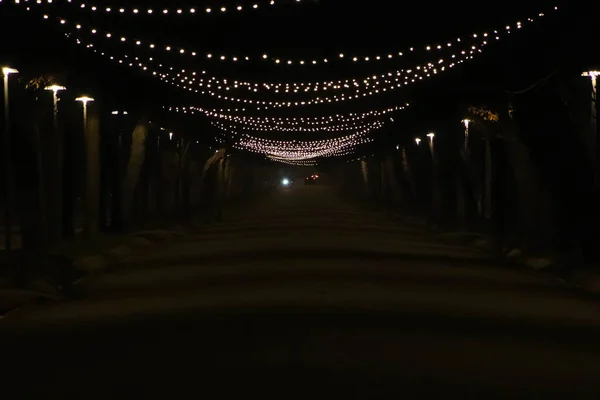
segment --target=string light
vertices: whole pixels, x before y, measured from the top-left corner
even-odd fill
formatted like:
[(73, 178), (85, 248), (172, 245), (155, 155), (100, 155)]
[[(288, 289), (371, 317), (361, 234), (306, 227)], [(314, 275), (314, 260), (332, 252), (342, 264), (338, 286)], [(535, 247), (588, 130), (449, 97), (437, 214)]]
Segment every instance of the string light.
[[(316, 65), (320, 62), (327, 63), (331, 57), (327, 57), (320, 60), (313, 60), (310, 64), (304, 56), (304, 58), (294, 60), (290, 59), (285, 60), (279, 57), (274, 57), (265, 53), (260, 57), (243, 56), (230, 54), (221, 54), (217, 56), (210, 52), (202, 55), (204, 59), (211, 61), (245, 62), (257, 60), (268, 61), (278, 65)], [(349, 57), (342, 53), (338, 54), (337, 59), (354, 63), (361, 61), (374, 61), (391, 60), (398, 57), (402, 57), (406, 52), (388, 53), (385, 58), (378, 55), (372, 56), (364, 56), (360, 57), (356, 56)], [(463, 44), (464, 40), (459, 37), (448, 41), (443, 44), (428, 45), (416, 48), (411, 46), (407, 52), (412, 53), (421, 48), (426, 52), (436, 51), (440, 52), (450, 48), (457, 43)], [(142, 40), (132, 39), (139, 46), (147, 46), (151, 49), (162, 50), (169, 52), (177, 46), (169, 45), (157, 46)], [(199, 57), (200, 52), (191, 50), (184, 48), (179, 48), (178, 54), (195, 58)], [(487, 32), (473, 33), (470, 38), (465, 38), (466, 41), (478, 38), (487, 38), (492, 35)], [(510, 32), (512, 24), (519, 30), (524, 26), (522, 22), (518, 21), (505, 27), (506, 32)], [(91, 28), (83, 28), (80, 23), (76, 25), (81, 29), (88, 30), (94, 34), (97, 29)], [(535, 22), (536, 18), (528, 18), (525, 23), (531, 23)], [(123, 36), (122, 42), (129, 42), (130, 38)], [(59, 17), (61, 24), (66, 24), (66, 19)], [(538, 18), (544, 17), (544, 13), (539, 13)], [(497, 35), (499, 31), (495, 30), (493, 34)], [(555, 10), (559, 9), (555, 6)]]
[[(93, 44), (87, 44), (86, 48), (91, 49), (117, 63), (139, 68), (144, 71), (149, 71), (155, 77), (176, 87), (192, 92), (209, 96), (223, 100), (233, 102), (256, 105), (258, 110), (262, 109), (266, 110), (274, 108), (307, 106), (340, 102), (364, 98), (399, 89), (436, 75), (473, 58), (476, 53), (481, 53), (482, 50), (474, 46), (469, 50), (464, 50), (458, 55), (453, 55), (447, 63), (442, 59), (436, 64), (430, 62), (424, 66), (418, 66), (414, 69), (401, 70), (396, 72), (397, 77), (402, 75), (403, 81), (395, 79), (389, 83), (383, 82), (389, 86), (377, 87), (370, 87), (362, 91), (358, 90), (348, 95), (344, 93), (330, 97), (316, 97), (304, 100), (288, 101), (270, 101), (240, 98), (221, 94), (218, 89), (214, 90), (207, 85), (206, 89), (197, 89), (189, 83), (195, 81), (173, 81), (168, 71), (154, 69), (140, 61), (138, 57), (130, 58), (126, 55), (121, 58), (112, 56), (104, 52), (96, 50)], [(80, 40), (76, 39), (78, 44), (83, 44)]]
[[(277, 93), (281, 90), (287, 93), (294, 92), (302, 90), (307, 91), (312, 90), (316, 91), (321, 90), (325, 91), (330, 90), (342, 90), (351, 88), (351, 86), (370, 85), (371, 76), (363, 79), (353, 79), (341, 81), (334, 81), (314, 83), (264, 83), (236, 82), (233, 87), (222, 83), (228, 80), (220, 82), (212, 76), (209, 81), (213, 80), (219, 87), (221, 84), (224, 90), (231, 90), (234, 88), (245, 87), (249, 90), (256, 92), (262, 90), (271, 90)], [(486, 33), (478, 35), (474, 33), (474, 37), (481, 37), (479, 47), (487, 44), (486, 38), (490, 35)], [(105, 36), (100, 36), (106, 39), (110, 39), (113, 35), (108, 31)], [(198, 80), (199, 84), (204, 84), (208, 85), (210, 83), (200, 78)], [(194, 77), (182, 76), (183, 80), (194, 80)], [(74, 24), (77, 30), (83, 29), (82, 24)], [(130, 42), (126, 37), (121, 37), (121, 43)], [(172, 50), (172, 46), (165, 46), (165, 51), (169, 52)], [(66, 24), (66, 19), (58, 18), (62, 25)], [(494, 31), (496, 40), (500, 39), (498, 31)], [(521, 23), (517, 21), (516, 25), (518, 30), (522, 27)], [(135, 40), (136, 45), (140, 46), (143, 42), (139, 40)], [(89, 31), (94, 35), (98, 32), (95, 28)], [(178, 53), (185, 54), (185, 49), (180, 49)], [(156, 45), (150, 43), (149, 48), (156, 48)], [(510, 33), (510, 26), (506, 26), (507, 33)], [(534, 22), (534, 18), (529, 18), (527, 22)], [(48, 15), (44, 15), (43, 18), (48, 20)], [(385, 78), (386, 74), (379, 76)], [(205, 74), (206, 70), (201, 72)], [(377, 85), (376, 81), (372, 82)], [(389, 72), (386, 76), (390, 76)], [(377, 77), (372, 78), (377, 80)]]
[(197, 112), (208, 117), (240, 124), (246, 124), (250, 126), (265, 126), (271, 130), (287, 130), (292, 128), (304, 126), (315, 127), (310, 129), (318, 130), (322, 127), (334, 127), (352, 124), (356, 124), (370, 118), (375, 118), (385, 116), (396, 111), (403, 110), (409, 106), (407, 102), (405, 105), (393, 107), (381, 110), (376, 110), (360, 113), (338, 114), (326, 116), (312, 117), (263, 117), (241, 116), (232, 115), (223, 113), (223, 110), (216, 111), (212, 110), (205, 110), (199, 107), (169, 107), (168, 110), (174, 112), (188, 113), (193, 115)]
[(235, 97), (221, 92), (229, 90), (222, 87), (212, 88), (212, 85), (200, 83), (196, 84), (193, 77), (186, 77), (175, 81), (168, 71), (154, 70), (152, 74), (165, 82), (188, 91), (209, 96), (223, 100), (260, 106), (264, 109), (305, 106), (340, 102), (364, 98), (399, 89), (446, 71), (466, 61), (473, 59), (476, 54), (481, 53), (483, 49), (473, 46), (467, 50), (463, 50), (458, 54), (454, 54), (447, 60), (441, 59), (436, 63), (430, 62), (423, 66), (417, 66), (413, 69), (399, 70), (392, 79), (385, 79), (376, 85), (359, 88), (354, 88), (350, 94), (343, 93), (325, 97), (318, 96), (303, 100), (271, 101)]
[[(175, 8), (129, 7), (113, 7), (115, 6), (89, 4), (84, 1), (68, 0), (66, 2), (80, 9), (94, 13), (117, 14), (121, 15), (134, 16), (153, 15), (160, 16), (187, 16), (212, 15), (214, 10), (219, 10), (220, 13), (238, 12), (262, 9), (271, 6), (271, 7), (280, 4), (307, 4), (307, 1), (297, 0), (278, 0), (256, 1), (246, 6), (239, 5), (234, 7), (221, 6), (205, 7), (195, 6), (197, 7)], [(46, 4), (57, 4), (51, 0), (45, 0)], [(45, 2), (41, 0), (37, 0), (36, 4), (40, 5)], [(22, 0), (26, 3), (30, 0)], [(18, 0), (14, 3), (19, 4)]]
[(276, 140), (254, 137), (247, 134), (242, 134), (241, 137), (233, 146), (235, 148), (255, 153), (259, 153), (278, 160), (295, 161), (312, 160), (322, 158), (335, 157), (350, 154), (358, 145), (366, 143), (373, 142), (372, 138), (365, 136), (371, 131), (383, 127), (384, 123), (380, 122), (377, 126), (346, 136), (315, 141), (286, 141)]
[(317, 128), (307, 127), (283, 127), (264, 124), (247, 123), (217, 122), (213, 121), (211, 125), (221, 128), (234, 128), (243, 131), (284, 132), (320, 132), (324, 133), (360, 131), (378, 125), (379, 121), (367, 123), (346, 123), (330, 126), (322, 126)]
[[(487, 34), (481, 36), (479, 44), (467, 47), (448, 57), (427, 63), (423, 71), (415, 71), (415, 76), (410, 77), (411, 69), (406, 70), (392, 71), (383, 74), (343, 80), (306, 83), (254, 83), (235, 80), (231, 82), (226, 79), (218, 79), (214, 77), (201, 78), (207, 71), (200, 72), (181, 70), (177, 73), (173, 72), (174, 68), (170, 66), (169, 71), (160, 70), (155, 66), (153, 72), (162, 80), (189, 91), (210, 95), (214, 97), (231, 97), (223, 96), (217, 92), (240, 90), (244, 88), (252, 92), (270, 91), (275, 93), (290, 94), (304, 94), (314, 92), (327, 91), (331, 92), (340, 91), (351, 91), (355, 93), (349, 99), (365, 97), (365, 91), (370, 95), (377, 94), (382, 91), (394, 90), (406, 84), (412, 83), (437, 73), (472, 58), (477, 53), (481, 53), (481, 47), (488, 45)], [(327, 102), (340, 101), (347, 96), (343, 95), (337, 100), (317, 99), (307, 102), (298, 101), (294, 102), (267, 102), (233, 99), (232, 101), (242, 101), (251, 104), (266, 105), (272, 107), (288, 107), (301, 105), (320, 104)], [(494, 31), (494, 38), (499, 41), (501, 36), (500, 31)], [(147, 68), (155, 60), (151, 57), (146, 60)], [(506, 34), (511, 33), (510, 29), (506, 29)], [(110, 37), (100, 36), (109, 41)], [(87, 47), (94, 47), (92, 42)], [(413, 70), (420, 70), (419, 65)], [(402, 76), (405, 72), (410, 75)], [(419, 72), (424, 72), (422, 77)], [(160, 63), (158, 67), (164, 67)]]

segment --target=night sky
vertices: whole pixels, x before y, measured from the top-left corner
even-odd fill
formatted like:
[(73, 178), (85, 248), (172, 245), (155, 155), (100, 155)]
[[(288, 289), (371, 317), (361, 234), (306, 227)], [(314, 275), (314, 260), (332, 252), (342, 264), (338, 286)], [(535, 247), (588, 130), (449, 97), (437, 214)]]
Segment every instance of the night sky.
[[(0, 56), (4, 62), (20, 67), (22, 78), (48, 73), (59, 77), (71, 94), (89, 93), (111, 108), (151, 109), (156, 113), (164, 106), (197, 106), (220, 109), (238, 107), (233, 103), (187, 92), (160, 82), (139, 70), (117, 65), (83, 48), (63, 35), (69, 28), (61, 27), (55, 20), (59, 17), (124, 36), (196, 50), (200, 53), (251, 55), (256, 61), (242, 63), (224, 62), (150, 51), (84, 34), (81, 40), (92, 39), (97, 47), (116, 55), (149, 56), (176, 69), (205, 70), (213, 76), (257, 82), (297, 82), (357, 78), (413, 66), (432, 57), (421, 50), (393, 60), (351, 63), (337, 59), (340, 53), (372, 56), (435, 44), (489, 30), (498, 29), (544, 11), (545, 18), (498, 42), (491, 42), (482, 55), (445, 73), (407, 88), (361, 99), (331, 104), (263, 111), (247, 108), (245, 115), (294, 116), (314, 116), (381, 109), (409, 102), (413, 105), (396, 118), (394, 126), (400, 141), (404, 134), (411, 135), (424, 124), (435, 128), (436, 120), (446, 120), (471, 103), (485, 102), (491, 91), (518, 91), (557, 71), (575, 71), (594, 61), (595, 53), (589, 50), (594, 37), (593, 19), (594, 11), (587, 6), (578, 8), (561, 1), (479, 2), (405, 2), (377, 0), (360, 1), (308, 0), (278, 0), (272, 8), (267, 1), (257, 1), (262, 7), (258, 10), (220, 13), (216, 11), (221, 5), (231, 9), (240, 3), (249, 9), (252, 2), (220, 0), (206, 1), (111, 1), (55, 0), (51, 5), (33, 6), (30, 12), (25, 12), (25, 5), (15, 6), (4, 0), (0, 7), (0, 32), (4, 39)], [(82, 2), (90, 5), (147, 9), (151, 6), (188, 9), (193, 6), (199, 10), (195, 16), (164, 16), (158, 11), (150, 16), (86, 11), (77, 8)], [(329, 63), (316, 66), (275, 64), (259, 60), (263, 52), (284, 59), (329, 59)], [(236, 96), (268, 100), (283, 100), (281, 96), (241, 91)], [(189, 117), (190, 124), (206, 125), (196, 117)], [(163, 117), (181, 123), (179, 116), (170, 114)], [(209, 16), (200, 11), (207, 7), (216, 9)], [(42, 21), (43, 13), (50, 14), (50, 21)], [(550, 12), (558, 5), (559, 12)]]

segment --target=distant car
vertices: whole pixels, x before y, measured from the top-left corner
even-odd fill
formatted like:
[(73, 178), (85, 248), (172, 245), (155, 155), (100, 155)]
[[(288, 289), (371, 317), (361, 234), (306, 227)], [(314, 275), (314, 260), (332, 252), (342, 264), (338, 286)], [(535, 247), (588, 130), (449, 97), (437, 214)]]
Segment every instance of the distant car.
[(319, 176), (317, 175), (311, 175), (313, 176), (306, 177), (305, 180), (305, 185), (313, 185), (317, 184)]

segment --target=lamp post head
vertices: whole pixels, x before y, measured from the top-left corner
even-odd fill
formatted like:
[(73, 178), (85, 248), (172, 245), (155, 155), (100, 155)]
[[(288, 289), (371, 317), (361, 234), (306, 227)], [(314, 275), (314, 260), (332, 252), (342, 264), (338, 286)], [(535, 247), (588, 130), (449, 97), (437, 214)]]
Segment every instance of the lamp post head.
[(468, 128), (470, 123), (471, 123), (471, 120), (467, 119), (465, 119), (460, 122), (463, 122), (466, 128)]
[(15, 74), (19, 72), (18, 70), (8, 67), (2, 67), (2, 71), (3, 75), (7, 76), (11, 74)]
[(173, 132), (169, 132), (169, 137), (171, 141), (173, 137)]
[(599, 76), (600, 76), (600, 71), (596, 70), (591, 70), (593, 71), (587, 71), (583, 72), (581, 76), (592, 77), (590, 78), (595, 78)]
[(421, 145), (420, 144), (422, 140), (419, 138), (415, 138), (415, 141), (417, 145)]
[(81, 102), (85, 105), (86, 104), (89, 102), (93, 102), (94, 100), (93, 98), (85, 96), (83, 96), (75, 99), (76, 101)]
[(435, 135), (433, 132), (431, 132), (426, 135), (431, 139), (433, 139)]
[(45, 87), (45, 90), (52, 91), (56, 93), (56, 92), (66, 90), (66, 87), (57, 85), (53, 85)]

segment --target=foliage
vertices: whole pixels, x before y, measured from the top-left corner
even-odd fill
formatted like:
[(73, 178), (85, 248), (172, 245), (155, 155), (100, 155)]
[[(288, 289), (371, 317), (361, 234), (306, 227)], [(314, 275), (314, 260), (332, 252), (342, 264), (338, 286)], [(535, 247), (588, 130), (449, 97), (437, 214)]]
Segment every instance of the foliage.
[(54, 76), (50, 75), (40, 75), (29, 80), (26, 84), (26, 89), (37, 91), (37, 90), (41, 90), (48, 86), (55, 84), (57, 80)]
[(474, 115), (481, 117), (484, 121), (488, 121), (494, 123), (499, 122), (499, 113), (496, 111), (484, 106), (468, 106), (468, 112)]

